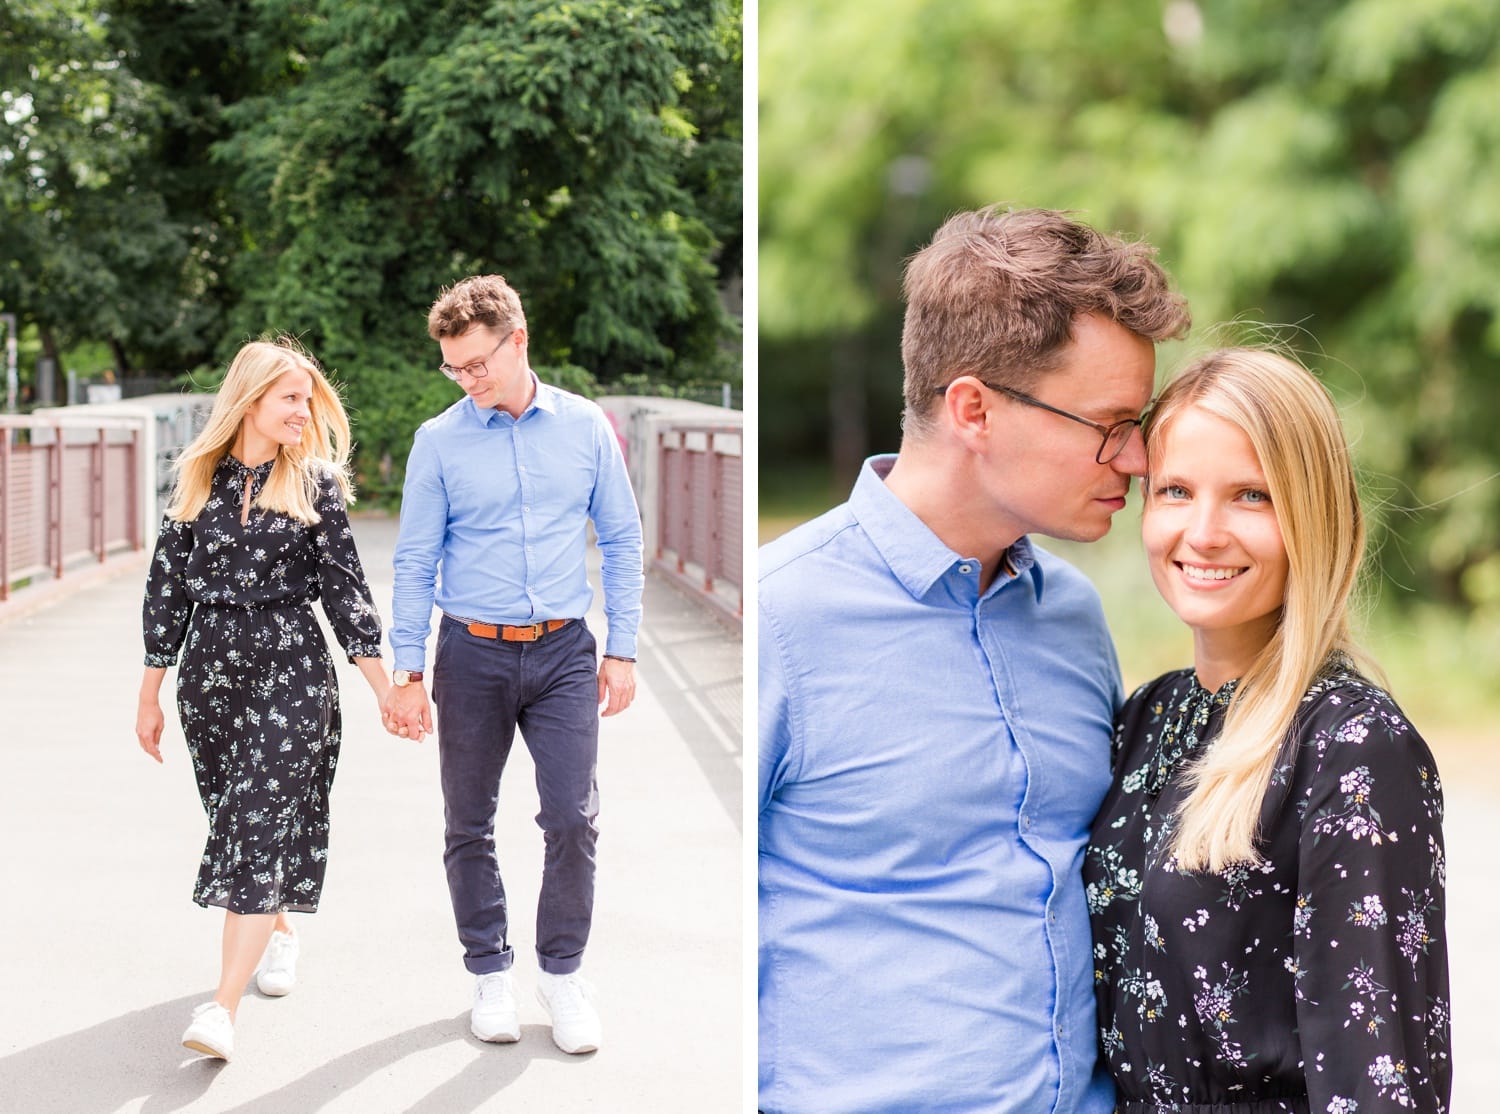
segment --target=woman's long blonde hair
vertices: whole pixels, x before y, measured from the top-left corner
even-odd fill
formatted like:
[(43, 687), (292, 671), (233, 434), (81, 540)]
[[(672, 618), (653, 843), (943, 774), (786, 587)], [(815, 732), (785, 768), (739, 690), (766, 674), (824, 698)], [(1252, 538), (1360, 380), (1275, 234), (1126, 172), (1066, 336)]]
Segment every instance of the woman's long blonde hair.
[(181, 453), (174, 464), (176, 479), (167, 515), (178, 521), (192, 521), (201, 513), (209, 497), (213, 475), (241, 431), (247, 411), (288, 371), (301, 370), (309, 374), (312, 384), (308, 421), (297, 445), (280, 445), (270, 474), (253, 504), (257, 508), (284, 513), (305, 524), (315, 524), (321, 519), (314, 506), (320, 477), (333, 475), (348, 504), (355, 498), (348, 474), (351, 429), (339, 395), (313, 359), (291, 338), (279, 337), (274, 341), (253, 341), (243, 346), (234, 358), (217, 395), (205, 428)]
[(1205, 355), (1189, 366), (1164, 389), (1145, 425), (1151, 459), (1158, 459), (1164, 433), (1177, 415), (1191, 406), (1225, 420), (1248, 435), (1264, 473), (1288, 558), (1287, 592), (1273, 636), (1238, 682), (1218, 738), (1187, 772), (1189, 791), (1179, 810), (1173, 849), (1180, 869), (1219, 871), (1232, 864), (1259, 861), (1255, 842), (1260, 811), (1281, 748), (1307, 689), (1337, 654), (1345, 654), (1379, 679), (1379, 671), (1354, 642), (1349, 619), (1350, 599), (1359, 577), (1366, 531), (1351, 457), (1336, 406), (1325, 388), (1308, 370), (1280, 353), (1256, 348), (1224, 348)]

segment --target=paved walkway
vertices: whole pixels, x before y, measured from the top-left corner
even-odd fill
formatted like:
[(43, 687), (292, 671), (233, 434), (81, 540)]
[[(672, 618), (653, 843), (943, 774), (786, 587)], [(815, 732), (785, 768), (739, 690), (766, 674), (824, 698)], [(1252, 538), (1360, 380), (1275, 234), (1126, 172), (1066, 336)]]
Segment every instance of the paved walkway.
[[(0, 949), (0, 1112), (23, 1114), (195, 1111), (341, 1114), (606, 1111), (697, 1114), (739, 1109), (742, 1092), (741, 643), (698, 606), (648, 576), (637, 701), (626, 714), (604, 721), (601, 739), (601, 846), (595, 929), (585, 969), (598, 988), (606, 1040), (599, 1053), (573, 1058), (556, 1051), (533, 988), (532, 919), (542, 856), (530, 759), (523, 745), (514, 749), (503, 788), (498, 832), (513, 916), (523, 1039), (516, 1045), (486, 1045), (470, 1037), (466, 1023), (471, 981), (461, 964), (441, 865), (442, 815), (434, 740), (418, 746), (386, 735), (358, 670), (341, 664), (346, 735), (333, 798), (333, 835), (322, 911), (297, 920), (304, 940), (299, 986), (284, 1000), (248, 994), (241, 1008), (236, 1059), (227, 1066), (189, 1056), (177, 1043), (193, 1005), (213, 995), (222, 914), (197, 908), (188, 897), (206, 829), (169, 695), (163, 768), (140, 753), (132, 734), (142, 652), (138, 616), (146, 560), (134, 556), (35, 607), (0, 610), (0, 706), (7, 712), (0, 754), (0, 882), (5, 922)], [(393, 521), (359, 516), (354, 528), (378, 604), (388, 617)]]

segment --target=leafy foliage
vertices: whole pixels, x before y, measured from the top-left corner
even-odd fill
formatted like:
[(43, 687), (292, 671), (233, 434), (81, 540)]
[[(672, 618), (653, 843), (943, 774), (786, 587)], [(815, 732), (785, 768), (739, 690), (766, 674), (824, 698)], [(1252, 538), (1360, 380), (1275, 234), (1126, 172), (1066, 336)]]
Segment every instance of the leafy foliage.
[[(1272, 329), (1321, 373), (1344, 407), (1364, 471), (1390, 597), (1500, 610), (1500, 452), (1490, 428), (1500, 405), (1500, 52), (1500, 0), (1168, 0), (958, 3), (894, 0), (864, 6), (767, 0), (761, 7), (761, 353), (762, 451), (769, 460), (834, 453), (841, 478), (868, 446), (892, 447), (899, 437), (899, 264), (951, 210), (998, 202), (1073, 209), (1094, 225), (1149, 238), (1192, 305), (1197, 326), (1190, 350)], [(864, 407), (860, 439), (837, 434)], [(1163, 354), (1167, 368), (1191, 354), (1174, 346)], [(827, 57), (858, 58), (858, 65), (828, 67)]]
[(98, 339), (113, 346), (122, 370), (186, 371), (224, 362), (245, 339), (273, 331), (297, 335), (338, 377), (356, 414), (361, 469), (375, 484), (396, 483), (415, 421), (452, 401), (454, 389), (431, 371), (436, 356), (425, 331), (425, 312), (440, 288), (470, 273), (500, 271), (519, 289), (527, 310), (533, 362), (583, 386), (640, 374), (659, 379), (739, 378), (737, 328), (721, 294), (740, 274), (740, 5), (738, 0), (440, 0), (21, 0), (0, 13), (0, 165), (1, 243), (0, 302), (69, 346)]

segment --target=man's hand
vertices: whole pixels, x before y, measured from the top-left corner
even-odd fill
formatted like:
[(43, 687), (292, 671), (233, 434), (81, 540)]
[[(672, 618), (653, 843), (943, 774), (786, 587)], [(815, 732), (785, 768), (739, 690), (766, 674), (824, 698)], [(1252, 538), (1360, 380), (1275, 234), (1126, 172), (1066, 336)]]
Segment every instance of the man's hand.
[(394, 735), (420, 741), (433, 730), (431, 710), (423, 683), (414, 682), (404, 686), (391, 685), (382, 706), (382, 717), (387, 730)]
[(607, 657), (601, 660), (598, 675), (598, 702), (603, 708), (601, 715), (610, 716), (625, 710), (633, 701), (635, 694), (634, 663)]

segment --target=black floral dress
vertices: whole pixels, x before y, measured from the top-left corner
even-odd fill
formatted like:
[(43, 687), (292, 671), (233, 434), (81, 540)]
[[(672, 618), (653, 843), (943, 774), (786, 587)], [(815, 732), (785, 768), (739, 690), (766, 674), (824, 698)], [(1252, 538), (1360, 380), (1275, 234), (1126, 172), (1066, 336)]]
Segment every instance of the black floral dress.
[(328, 648), (310, 604), (319, 597), (336, 636), (348, 657), (380, 657), (381, 625), (358, 558), (339, 486), (331, 476), (321, 479), (315, 505), (322, 521), (310, 527), (283, 514), (252, 509), (245, 524), (240, 524), (248, 477), (251, 501), (269, 476), (271, 461), (253, 469), (227, 455), (215, 471), (208, 503), (191, 524), (164, 520), (148, 576), (143, 612), (146, 666), (171, 667), (183, 651), (177, 686), (178, 709), (210, 830), (193, 895), (195, 902), (243, 914), (317, 910), (327, 858), (330, 792), (339, 751), (341, 724), (337, 683)]
[(1134, 692), (1117, 719), (1113, 755), (1114, 779), (1092, 832), (1083, 867), (1093, 931), (1102, 1049), (1117, 1084), (1120, 1112), (1375, 1114), (1390, 1111), (1445, 1112), (1451, 1087), (1441, 788), (1430, 750), (1387, 694), (1339, 663), (1310, 688), (1276, 766), (1260, 817), (1262, 863), (1235, 866), (1216, 874), (1179, 872), (1169, 850), (1188, 760), (1217, 735), (1236, 682), (1209, 694), (1189, 669), (1167, 674)]

